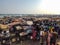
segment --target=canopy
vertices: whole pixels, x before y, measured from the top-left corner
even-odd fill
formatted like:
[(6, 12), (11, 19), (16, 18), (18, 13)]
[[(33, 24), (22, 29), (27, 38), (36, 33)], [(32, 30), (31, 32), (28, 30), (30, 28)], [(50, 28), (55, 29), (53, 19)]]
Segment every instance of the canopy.
[(31, 21), (27, 21), (28, 26), (29, 25), (32, 25), (34, 23)]
[(4, 30), (8, 30), (8, 25), (6, 25), (0, 24), (0, 29)]
[(20, 24), (20, 22), (15, 22), (8, 24), (10, 26), (18, 24)]

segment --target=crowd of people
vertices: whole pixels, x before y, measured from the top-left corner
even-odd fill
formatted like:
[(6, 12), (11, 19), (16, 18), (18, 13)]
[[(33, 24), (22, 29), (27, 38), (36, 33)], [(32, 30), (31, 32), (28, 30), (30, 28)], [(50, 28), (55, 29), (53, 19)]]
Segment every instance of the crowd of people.
[(5, 18), (0, 18), (0, 39), (1, 45), (3, 45), (12, 44), (13, 42), (18, 43), (21, 41), (26, 40), (30, 40), (37, 41), (35, 40), (40, 41), (40, 44), (43, 45), (45, 41), (46, 43), (46, 45), (56, 45), (56, 41), (58, 37), (58, 35), (60, 35), (59, 31), (60, 33), (60, 26), (56, 20), (52, 20), (46, 19), (37, 20), (33, 18), (29, 17), (31, 18), (23, 18), (17, 17), (19, 18), (15, 17), (3, 17)]

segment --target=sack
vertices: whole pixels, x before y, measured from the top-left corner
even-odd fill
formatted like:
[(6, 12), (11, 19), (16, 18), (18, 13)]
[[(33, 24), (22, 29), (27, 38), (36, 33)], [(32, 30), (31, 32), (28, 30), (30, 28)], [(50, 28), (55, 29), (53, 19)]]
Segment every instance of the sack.
[(16, 39), (14, 38), (13, 37), (12, 42), (16, 42)]

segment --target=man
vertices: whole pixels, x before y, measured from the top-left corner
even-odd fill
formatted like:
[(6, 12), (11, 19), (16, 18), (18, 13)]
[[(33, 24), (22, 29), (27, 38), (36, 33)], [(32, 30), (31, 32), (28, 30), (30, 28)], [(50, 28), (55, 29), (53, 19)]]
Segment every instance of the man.
[(10, 44), (9, 42), (10, 40), (9, 41), (10, 37), (9, 39), (10, 35), (9, 31), (2, 31), (2, 35), (1, 33), (2, 37), (2, 42), (0, 43), (5, 45), (9, 43)]

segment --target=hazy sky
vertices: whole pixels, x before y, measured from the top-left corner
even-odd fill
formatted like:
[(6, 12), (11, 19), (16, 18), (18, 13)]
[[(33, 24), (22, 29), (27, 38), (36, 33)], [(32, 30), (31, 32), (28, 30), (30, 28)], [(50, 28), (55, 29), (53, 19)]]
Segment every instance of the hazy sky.
[(31, 14), (60, 14), (60, 0), (0, 0), (0, 14), (28, 14), (26, 13)]

